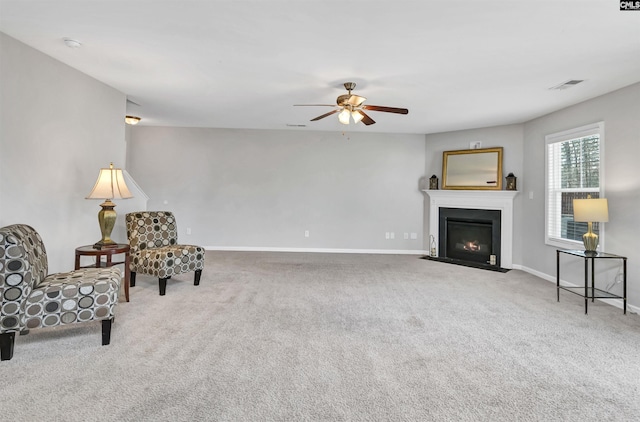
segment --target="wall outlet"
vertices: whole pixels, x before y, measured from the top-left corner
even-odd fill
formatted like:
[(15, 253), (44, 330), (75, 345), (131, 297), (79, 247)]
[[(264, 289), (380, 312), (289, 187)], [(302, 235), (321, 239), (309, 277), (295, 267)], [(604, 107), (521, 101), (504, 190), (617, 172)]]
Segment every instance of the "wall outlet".
[(388, 239), (386, 240), (390, 239), (390, 234), (391, 233), (387, 232), (385, 234), (385, 239)]
[(186, 233), (187, 235), (191, 235), (192, 233), (192, 232), (191, 228), (186, 228)]
[(409, 233), (404, 233), (404, 238), (405, 240), (409, 239)]
[(395, 239), (395, 234), (394, 232), (390, 232), (390, 239)]
[(416, 240), (417, 238), (417, 233), (411, 233), (411, 239)]
[(534, 192), (533, 191), (529, 191), (529, 199), (532, 200), (534, 196)]
[(305, 230), (304, 232), (304, 236), (305, 238), (309, 238), (310, 237), (310, 233), (309, 230)]

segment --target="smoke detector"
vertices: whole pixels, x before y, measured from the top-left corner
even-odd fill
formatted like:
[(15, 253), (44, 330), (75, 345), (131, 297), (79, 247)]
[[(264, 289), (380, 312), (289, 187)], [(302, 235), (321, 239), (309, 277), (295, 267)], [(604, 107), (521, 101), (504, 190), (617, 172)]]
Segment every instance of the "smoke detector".
[(570, 88), (580, 83), (584, 82), (584, 80), (569, 80), (567, 81), (562, 83), (556, 86), (549, 88), (551, 90), (562, 90)]
[(73, 39), (68, 38), (64, 38), (63, 40), (66, 46), (73, 49), (81, 47), (82, 43), (78, 41)]

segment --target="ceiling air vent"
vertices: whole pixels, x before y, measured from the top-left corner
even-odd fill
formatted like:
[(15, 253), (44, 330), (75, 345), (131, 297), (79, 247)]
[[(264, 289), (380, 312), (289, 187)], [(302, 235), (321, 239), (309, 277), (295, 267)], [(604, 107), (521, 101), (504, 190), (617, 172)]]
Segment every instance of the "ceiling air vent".
[(580, 83), (584, 82), (584, 80), (571, 80), (564, 82), (556, 86), (549, 88), (551, 90), (562, 90), (570, 88)]

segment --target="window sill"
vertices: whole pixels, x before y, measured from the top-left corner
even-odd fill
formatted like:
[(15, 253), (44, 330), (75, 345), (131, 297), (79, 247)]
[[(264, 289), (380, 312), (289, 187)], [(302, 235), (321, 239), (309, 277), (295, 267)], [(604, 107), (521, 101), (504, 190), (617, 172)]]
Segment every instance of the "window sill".
[[(582, 241), (578, 241), (559, 239), (546, 239), (544, 244), (554, 247), (564, 249), (581, 249), (585, 247)], [(600, 246), (597, 248), (600, 249)]]

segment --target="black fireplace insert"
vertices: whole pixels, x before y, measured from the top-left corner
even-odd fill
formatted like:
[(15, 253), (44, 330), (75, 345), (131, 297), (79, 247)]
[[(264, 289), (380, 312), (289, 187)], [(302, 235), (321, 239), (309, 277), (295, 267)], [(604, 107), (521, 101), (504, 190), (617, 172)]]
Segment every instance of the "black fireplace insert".
[(439, 258), (463, 263), (465, 262), (478, 264), (481, 266), (500, 267), (501, 233), (501, 210), (495, 210), (453, 208), (439, 207)]

